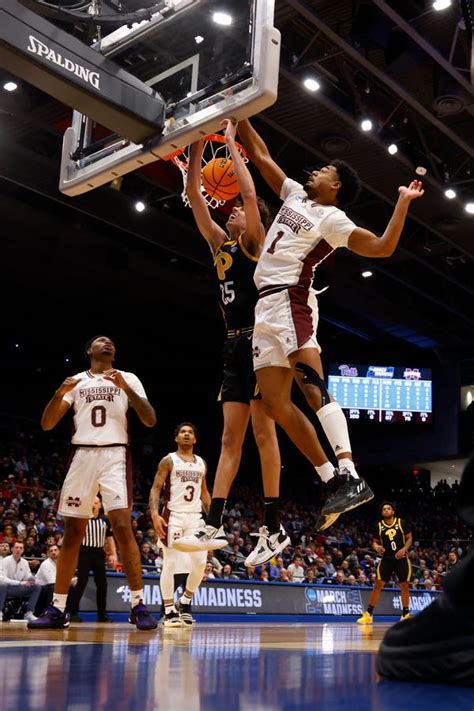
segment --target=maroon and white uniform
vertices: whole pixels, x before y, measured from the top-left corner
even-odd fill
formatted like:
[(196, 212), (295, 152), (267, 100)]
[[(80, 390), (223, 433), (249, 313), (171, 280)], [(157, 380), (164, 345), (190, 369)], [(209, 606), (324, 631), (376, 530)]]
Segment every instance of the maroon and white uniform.
[(165, 544), (170, 548), (180, 538), (195, 533), (202, 522), (202, 506), (201, 502), (202, 482), (206, 473), (206, 464), (202, 458), (197, 455), (193, 455), (193, 461), (187, 461), (181, 458), (177, 452), (167, 454), (173, 462), (173, 467), (166, 480), (163, 493), (164, 499), (164, 507), (163, 516), (167, 522), (167, 540)]
[[(129, 449), (128, 416), (129, 402), (126, 393), (101, 374), (93, 374), (88, 370), (73, 376), (81, 381), (62, 398), (74, 408), (74, 433), (71, 441), (75, 448), (74, 454), (62, 488), (58, 511), (61, 515), (82, 518), (90, 518), (93, 500), (100, 490), (105, 511), (130, 507), (131, 503), (131, 463)], [(146, 397), (146, 393), (139, 379), (132, 373), (120, 371), (127, 383), (139, 397)]]
[(266, 237), (260, 258), (255, 271), (254, 280), (259, 292), (259, 298), (256, 308), (253, 341), (254, 369), (270, 366), (290, 367), (288, 356), (299, 349), (313, 347), (320, 349), (316, 337), (318, 318), (317, 292), (311, 288), (315, 269), (337, 247), (347, 247), (349, 235), (357, 227), (338, 207), (321, 205), (309, 199), (302, 185), (286, 177), (279, 197), (284, 201)]

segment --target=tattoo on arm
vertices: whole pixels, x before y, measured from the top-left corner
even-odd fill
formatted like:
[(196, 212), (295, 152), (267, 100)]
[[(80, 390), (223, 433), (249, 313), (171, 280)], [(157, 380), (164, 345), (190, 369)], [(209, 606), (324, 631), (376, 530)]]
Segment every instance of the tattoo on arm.
[(172, 461), (169, 455), (160, 461), (150, 493), (149, 501), (149, 505), (152, 512), (159, 513), (160, 499), (162, 489), (164, 484), (172, 469)]

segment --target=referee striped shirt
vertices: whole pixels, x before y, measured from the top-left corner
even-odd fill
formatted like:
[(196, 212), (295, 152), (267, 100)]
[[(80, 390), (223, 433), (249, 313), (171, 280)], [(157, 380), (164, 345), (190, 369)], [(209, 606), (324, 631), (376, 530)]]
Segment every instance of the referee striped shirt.
[(88, 522), (85, 535), (82, 544), (83, 546), (100, 548), (104, 547), (106, 538), (112, 535), (109, 523), (101, 517), (92, 517)]

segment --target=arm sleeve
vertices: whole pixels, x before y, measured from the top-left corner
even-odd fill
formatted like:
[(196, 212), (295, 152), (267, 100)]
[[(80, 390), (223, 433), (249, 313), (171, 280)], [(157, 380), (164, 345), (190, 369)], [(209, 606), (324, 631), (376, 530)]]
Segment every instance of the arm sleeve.
[(287, 177), (284, 181), (281, 189), (280, 196), (281, 200), (285, 200), (293, 193), (304, 192), (303, 185)]
[(321, 233), (325, 240), (333, 247), (347, 247), (350, 234), (358, 227), (352, 220), (350, 220), (344, 212), (338, 209), (336, 209), (323, 220), (320, 227)]

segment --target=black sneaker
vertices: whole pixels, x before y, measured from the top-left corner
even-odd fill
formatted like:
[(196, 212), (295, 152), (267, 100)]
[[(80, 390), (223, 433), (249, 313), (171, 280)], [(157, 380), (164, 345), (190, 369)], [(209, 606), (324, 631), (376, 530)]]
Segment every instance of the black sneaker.
[(471, 606), (462, 608), (454, 604), (444, 593), (421, 612), (408, 619), (397, 623), (387, 631), (380, 647), (377, 659), (377, 672), (385, 678), (407, 681), (420, 681), (432, 683), (448, 683), (466, 686), (474, 686), (474, 614)]
[(145, 631), (155, 629), (158, 623), (154, 617), (149, 612), (146, 606), (141, 601), (131, 609), (128, 620), (132, 624), (136, 625), (137, 629)]
[(171, 613), (165, 614), (162, 620), (163, 627), (174, 627), (178, 628), (184, 626), (183, 620), (182, 621), (179, 613), (173, 610)]
[(371, 500), (374, 496), (373, 492), (363, 478), (354, 478), (347, 469), (343, 468), (341, 472), (335, 473), (335, 475), (326, 485), (328, 488), (328, 494), (326, 500), (321, 509), (321, 513), (326, 516), (330, 514), (340, 514), (353, 509)]
[(27, 625), (27, 629), (56, 629), (69, 627), (70, 622), (69, 617), (69, 613), (61, 611), (53, 605), (49, 605), (45, 612), (35, 620), (29, 621)]
[(191, 613), (191, 609), (190, 605), (183, 604), (178, 600), (175, 605), (177, 612), (182, 623), (186, 626), (191, 626), (195, 621)]
[[(113, 619), (108, 616), (109, 615), (103, 614), (105, 615), (98, 615), (97, 617), (97, 621), (103, 623), (113, 623), (114, 621)], [(72, 617), (71, 620), (72, 622)]]

